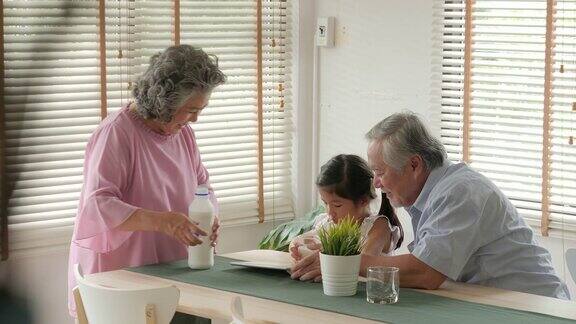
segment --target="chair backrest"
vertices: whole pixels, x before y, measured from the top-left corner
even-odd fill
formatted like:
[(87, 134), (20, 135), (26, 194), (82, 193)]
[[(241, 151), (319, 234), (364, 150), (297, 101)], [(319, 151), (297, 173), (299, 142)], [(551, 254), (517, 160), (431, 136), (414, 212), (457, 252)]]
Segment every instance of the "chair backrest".
[(566, 264), (574, 282), (575, 281), (576, 283), (576, 248), (571, 248), (573, 249), (568, 249), (566, 252)]
[(232, 322), (229, 323), (232, 324), (252, 324), (269, 323), (273, 323), (268, 321), (249, 320), (245, 318), (244, 309), (243, 311), (242, 301), (240, 297), (238, 296), (233, 297), (233, 298), (231, 302), (231, 308)]
[(244, 315), (242, 304), (240, 297), (236, 296), (232, 299), (231, 303), (231, 307), (232, 321), (230, 324), (245, 324), (245, 320)]
[(180, 294), (178, 289), (173, 286), (137, 289), (121, 289), (106, 287), (90, 282), (83, 277), (80, 265), (76, 264), (74, 268), (75, 276), (80, 293), (81, 301), (89, 324), (169, 324), (174, 315), (179, 299)]

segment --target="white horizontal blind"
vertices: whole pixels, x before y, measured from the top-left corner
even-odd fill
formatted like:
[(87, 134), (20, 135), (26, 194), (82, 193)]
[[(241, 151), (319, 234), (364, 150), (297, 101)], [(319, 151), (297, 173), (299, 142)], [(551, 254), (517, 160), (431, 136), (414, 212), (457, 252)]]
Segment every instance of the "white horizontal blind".
[(442, 35), (440, 56), (441, 68), (441, 105), (442, 109), (441, 114), (441, 138), (450, 160), (457, 161), (462, 159), (462, 144), (464, 81), (464, 23), (465, 7), (464, 0), (448, 0), (444, 1), (435, 1), (441, 4), (439, 9), (434, 11), (437, 15), (434, 20), (441, 25), (440, 31)]
[[(129, 73), (123, 74), (125, 79), (130, 78), (129, 82), (133, 82), (147, 67), (151, 56), (174, 44), (174, 0), (154, 0), (140, 1), (124, 0), (129, 2), (131, 6), (130, 17), (127, 22), (130, 27), (129, 34), (125, 36), (129, 50), (129, 60), (124, 61), (123, 63)], [(110, 112), (121, 107), (116, 105), (108, 107)], [(131, 95), (128, 93), (128, 99)], [(126, 24), (126, 20), (122, 23)]]
[(42, 0), (19, 1), (15, 0), (4, 0), (5, 89), (4, 93), (6, 126), (6, 176), (14, 189), (8, 203), (10, 239), (10, 250), (16, 250), (65, 243), (69, 241), (82, 181), (82, 168), (85, 144), (90, 134), (97, 126), (100, 120), (98, 52), (98, 1)]
[(472, 74), (470, 157), (471, 165), (492, 179), (511, 199), (523, 216), (538, 218), (540, 214), (542, 187), (541, 175), (542, 163), (542, 142), (544, 91), (544, 58), (546, 27), (546, 0), (538, 1), (476, 1), (473, 6), (472, 53)]
[(268, 215), (269, 210), (276, 219), (280, 218), (293, 217), (293, 200), (291, 180), (292, 146), (293, 123), (292, 116), (293, 107), (292, 103), (291, 70), (291, 47), (292, 42), (291, 31), (292, 12), (290, 2), (285, 0), (263, 1), (263, 31), (263, 86), (264, 152), (264, 188), (265, 210)]
[[(551, 183), (545, 183), (542, 178), (543, 156), (545, 53), (547, 0), (507, 1), (492, 1), (478, 0), (472, 2), (470, 92), (469, 165), (490, 178), (511, 200), (518, 209), (519, 213), (531, 221), (532, 225), (539, 226), (542, 213), (542, 193), (544, 186), (550, 186), (550, 208), (553, 212), (551, 227), (559, 227), (555, 221), (565, 218), (575, 220), (576, 195), (572, 195), (567, 191), (576, 179), (576, 174), (568, 172), (576, 167), (576, 161), (569, 157), (575, 147), (568, 145), (567, 118), (574, 121), (574, 115), (560, 112), (569, 111), (566, 88), (557, 77), (559, 65), (554, 65), (555, 74), (551, 84), (554, 96), (552, 107), (552, 146), (550, 154), (552, 173)], [(463, 144), (464, 68), (464, 45), (465, 1), (447, 1), (442, 1), (442, 18), (437, 20), (442, 24), (442, 107), (441, 136), (451, 160), (458, 161), (462, 159)], [(573, 46), (566, 50), (575, 53)], [(554, 59), (558, 60), (558, 46)]]
[[(7, 207), (8, 196), (7, 192), (12, 190), (8, 190), (8, 181), (6, 180), (5, 161), (5, 134), (0, 130), (0, 261), (8, 260), (9, 254)], [(2, 93), (0, 96), (0, 110), (0, 127), (4, 128), (5, 121), (4, 108), (4, 95), (3, 97), (4, 89), (4, 17), (2, 13), (0, 17), (1, 26), (0, 24), (0, 89), (2, 89)], [(4, 13), (4, 6), (3, 2), (0, 2), (0, 12)]]
[[(554, 229), (573, 228), (576, 218), (576, 103), (576, 0), (558, 0), (556, 4), (554, 62), (554, 67), (552, 89), (552, 134), (551, 157), (550, 227)], [(572, 145), (569, 138), (572, 137)]]
[[(10, 250), (17, 250), (65, 244), (69, 242), (82, 183), (82, 166), (86, 141), (100, 122), (100, 88), (98, 0), (4, 0), (5, 81), (6, 153), (6, 170), (9, 181), (14, 187), (9, 203)], [(257, 126), (256, 67), (256, 1), (181, 1), (181, 44), (192, 44), (218, 56), (220, 65), (228, 77), (228, 82), (214, 92), (209, 106), (194, 126), (203, 159), (211, 175), (211, 180), (222, 207), (221, 216), (225, 223), (254, 222), (258, 220)], [(290, 171), (292, 129), (290, 79), (290, 1), (263, 1), (264, 135), (264, 184), (265, 212), (268, 217), (292, 217), (292, 195), (290, 189)], [(129, 102), (131, 81), (146, 67), (150, 56), (173, 44), (174, 5), (172, 0), (135, 1), (127, 0), (106, 0), (106, 90), (108, 114)]]
[(108, 114), (117, 111), (131, 100), (131, 85), (145, 70), (148, 66), (150, 57), (170, 46), (174, 45), (174, 0), (152, 0), (136, 2), (132, 0), (106, 0), (106, 34), (107, 76)]
[[(107, 115), (118, 110), (129, 102), (130, 98), (130, 87), (132, 79), (140, 71), (133, 66), (137, 61), (135, 48), (134, 44), (138, 41), (135, 32), (138, 26), (136, 17), (140, 13), (144, 18), (143, 9), (147, 2), (138, 2), (140, 8), (136, 9), (137, 3), (130, 0), (105, 0), (105, 19), (106, 77), (106, 91)], [(170, 34), (168, 33), (165, 47), (170, 46)], [(170, 6), (170, 0), (165, 5)]]
[[(258, 162), (258, 154), (257, 73), (257, 1), (199, 1), (181, 0), (181, 44), (189, 44), (200, 47), (219, 58), (219, 65), (227, 76), (227, 83), (217, 88), (213, 93), (208, 107), (204, 110), (197, 123), (192, 126), (196, 133), (203, 161), (210, 173), (211, 181), (221, 206), (221, 214), (225, 221), (234, 223), (258, 220)], [(291, 108), (286, 98), (290, 99), (288, 85), (289, 72), (285, 66), (289, 64), (290, 37), (289, 30), (289, 3), (285, 1), (263, 1), (263, 92), (264, 98), (263, 117), (264, 135), (263, 157), (264, 175), (264, 210), (266, 217), (292, 217), (292, 196), (290, 188), (291, 134)], [(279, 84), (283, 84), (285, 91), (278, 91)], [(284, 95), (284, 108), (279, 107)]]

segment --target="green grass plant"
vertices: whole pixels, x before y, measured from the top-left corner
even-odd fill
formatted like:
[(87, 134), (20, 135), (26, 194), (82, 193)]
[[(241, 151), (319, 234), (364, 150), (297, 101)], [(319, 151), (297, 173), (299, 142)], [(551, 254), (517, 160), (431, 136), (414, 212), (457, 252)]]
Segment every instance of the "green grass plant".
[(360, 224), (351, 217), (347, 216), (336, 224), (333, 224), (326, 228), (322, 228), (318, 230), (319, 238), (322, 244), (322, 253), (329, 255), (340, 256), (347, 256), (360, 254), (363, 246), (363, 241), (361, 237)]

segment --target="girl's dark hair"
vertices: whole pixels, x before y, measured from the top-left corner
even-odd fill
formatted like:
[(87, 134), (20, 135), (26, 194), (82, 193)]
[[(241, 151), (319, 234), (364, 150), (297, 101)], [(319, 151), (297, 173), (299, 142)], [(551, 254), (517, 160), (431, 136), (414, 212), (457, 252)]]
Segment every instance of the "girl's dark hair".
[(381, 215), (385, 215), (392, 226), (397, 226), (400, 232), (400, 236), (396, 245), (395, 249), (399, 248), (403, 242), (404, 237), (404, 233), (403, 228), (395, 211), (386, 195), (382, 191), (381, 195), (382, 199), (381, 200), (381, 205), (378, 214)]
[[(356, 155), (340, 154), (332, 158), (322, 166), (319, 174), (316, 180), (316, 185), (324, 190), (335, 194), (342, 198), (351, 200), (355, 203), (359, 202), (363, 199), (374, 199), (377, 197), (373, 185), (373, 173), (365, 160)], [(382, 201), (378, 215), (384, 215), (392, 226), (397, 226), (400, 230), (400, 238), (394, 249), (399, 248), (403, 242), (404, 234), (402, 226), (394, 210), (385, 194), (382, 192)]]

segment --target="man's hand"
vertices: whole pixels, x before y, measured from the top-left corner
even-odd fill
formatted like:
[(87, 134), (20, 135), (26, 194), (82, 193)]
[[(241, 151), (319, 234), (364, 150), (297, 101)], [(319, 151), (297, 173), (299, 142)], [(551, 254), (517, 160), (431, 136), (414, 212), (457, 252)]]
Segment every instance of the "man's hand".
[(303, 257), (298, 261), (295, 264), (290, 270), (292, 279), (298, 279), (302, 281), (311, 280), (315, 282), (320, 282), (322, 279), (320, 268), (319, 250), (314, 250), (310, 255)]

